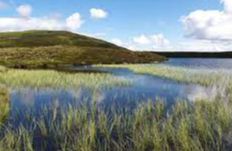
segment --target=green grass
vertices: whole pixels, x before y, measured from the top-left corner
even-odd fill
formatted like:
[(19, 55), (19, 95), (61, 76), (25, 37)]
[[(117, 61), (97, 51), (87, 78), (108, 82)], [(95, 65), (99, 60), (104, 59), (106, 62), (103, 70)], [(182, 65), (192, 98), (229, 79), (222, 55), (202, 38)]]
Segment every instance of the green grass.
[(0, 124), (3, 124), (7, 118), (8, 115), (10, 110), (10, 103), (9, 92), (6, 90), (8, 89), (0, 88)]
[(106, 64), (123, 63), (145, 63), (164, 60), (165, 58), (160, 56), (153, 53), (138, 52), (134, 52), (124, 48), (115, 45), (105, 41), (68, 32), (62, 31), (28, 31), (24, 32), (16, 32), (0, 33), (0, 65), (4, 65), (9, 67), (18, 68), (56, 68), (59, 66), (81, 64), (98, 64), (102, 63)]
[(10, 32), (0, 33), (1, 43), (0, 41), (0, 46), (1, 48), (12, 47), (34, 47), (47, 46), (66, 45), (75, 46), (88, 47), (92, 47), (113, 48), (120, 48), (117, 46), (112, 44), (105, 41), (93, 38), (88, 37), (83, 35), (75, 34), (70, 32), (64, 31), (58, 31), (34, 30), (30, 30), (32, 31), (18, 32)]
[(181, 67), (177, 67), (168, 65), (160, 64), (127, 64), (123, 65), (99, 65), (97, 66), (105, 67), (122, 68), (126, 68), (136, 73), (141, 74), (146, 74), (156, 76), (158, 76), (162, 78), (166, 78), (175, 80), (180, 82), (191, 83), (200, 84), (206, 86), (211, 86), (219, 84), (225, 84), (229, 85), (232, 84), (232, 72), (222, 69), (197, 69)]
[[(104, 111), (93, 103), (90, 108), (85, 105), (76, 108), (70, 106), (67, 112), (62, 112), (61, 117), (54, 115), (58, 112), (52, 112), (54, 117), (48, 120), (41, 118), (38, 120), (31, 120), (30, 125), (22, 125), (15, 129), (7, 128), (3, 136), (0, 140), (0, 148), (3, 150), (44, 150), (49, 148), (55, 150), (62, 150), (93, 151), (97, 150), (128, 151), (167, 150), (165, 151), (211, 151), (230, 150), (229, 146), (232, 128), (231, 130), (232, 118), (231, 103), (225, 103), (218, 100), (202, 100), (190, 104), (184, 101), (179, 102), (171, 108), (168, 109), (166, 104), (162, 101), (158, 101), (155, 103), (148, 102), (138, 106), (132, 113), (110, 112)], [(45, 117), (48, 112), (44, 112), (45, 115), (40, 117)], [(34, 119), (29, 115), (29, 119)]]
[(2, 67), (0, 67), (0, 84), (6, 86), (4, 87), (13, 88), (17, 87), (20, 88), (24, 87), (41, 88), (55, 88), (59, 89), (66, 88), (82, 88), (99, 89), (104, 87), (109, 88), (113, 86), (126, 86), (130, 85), (130, 81), (109, 74), (103, 73), (69, 73), (61, 72), (50, 70), (28, 70), (14, 69), (10, 69)]

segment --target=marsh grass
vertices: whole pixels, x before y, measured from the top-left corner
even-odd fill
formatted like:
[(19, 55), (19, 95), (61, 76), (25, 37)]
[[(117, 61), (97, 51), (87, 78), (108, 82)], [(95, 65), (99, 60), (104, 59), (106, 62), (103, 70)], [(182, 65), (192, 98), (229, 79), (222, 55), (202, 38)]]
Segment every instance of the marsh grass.
[[(41, 111), (39, 117), (35, 117), (32, 111), (25, 111), (26, 119), (22, 121), (15, 119), (11, 120), (20, 122), (15, 125), (10, 125), (10, 122), (1, 124), (2, 130), (0, 140), (0, 150), (30, 150), (50, 150), (95, 151), (158, 151), (162, 150), (167, 151), (212, 151), (231, 150), (232, 144), (232, 110), (232, 96), (228, 97), (226, 101), (220, 96), (214, 99), (197, 100), (193, 102), (183, 101), (178, 101), (171, 107), (162, 100), (158, 99), (154, 102), (150, 101), (138, 105), (131, 111), (110, 108), (106, 109), (97, 104), (100, 96), (95, 92), (91, 104), (83, 104), (79, 106), (74, 106), (70, 105), (66, 108), (61, 108), (57, 106), (52, 108), (46, 107)], [(71, 87), (86, 86), (98, 88), (106, 84), (112, 85), (123, 84), (121, 80), (106, 74), (88, 74), (70, 74), (51, 71), (39, 70), (35, 71), (7, 69), (3, 68), (0, 72), (0, 84), (11, 87), (20, 86), (43, 87)], [(209, 85), (219, 82), (222, 76), (216, 72), (197, 72), (193, 69), (178, 68), (176, 71), (174, 67), (158, 66), (144, 66), (130, 65), (130, 69), (139, 73), (150, 74), (187, 82), (199, 83)], [(228, 78), (224, 79), (229, 95), (232, 89), (230, 81), (226, 81), (231, 78), (228, 72)], [(212, 76), (208, 82), (205, 77)], [(129, 65), (120, 65), (121, 68)], [(192, 81), (188, 81), (192, 76)]]
[(99, 65), (97, 66), (105, 67), (122, 68), (126, 68), (136, 73), (143, 74), (158, 76), (162, 78), (166, 78), (175, 80), (181, 82), (191, 83), (200, 84), (206, 86), (211, 86), (217, 84), (232, 83), (232, 72), (229, 71), (224, 69), (199, 69), (180, 67), (176, 67), (168, 65), (160, 64), (125, 64), (123, 65)]
[(0, 67), (0, 72), (3, 72), (7, 69), (5, 67), (1, 66)]
[(9, 113), (10, 109), (10, 103), (9, 92), (6, 90), (8, 89), (0, 88), (0, 124), (3, 124), (7, 117)]
[(43, 112), (43, 118), (32, 120), (29, 126), (21, 123), (19, 127), (12, 129), (8, 127), (0, 139), (0, 149), (5, 150), (62, 150), (93, 151), (97, 150), (126, 151), (148, 151), (152, 150), (183, 151), (208, 151), (229, 150), (230, 147), (228, 138), (230, 138), (232, 120), (231, 103), (225, 103), (221, 101), (197, 101), (192, 103), (184, 101), (180, 101), (170, 108), (162, 101), (157, 100), (156, 102), (150, 102), (141, 104), (130, 113), (126, 113), (116, 112), (112, 110), (104, 111), (94, 103), (90, 106), (84, 104), (78, 107), (69, 106), (67, 112), (60, 111), (58, 115), (53, 115), (52, 118), (44, 118), (49, 114), (57, 114), (57, 112)]
[(46, 87), (55, 88), (75, 88), (84, 87), (88, 88), (95, 89), (103, 87), (122, 86), (127, 86), (131, 83), (129, 81), (109, 74), (103, 73), (69, 73), (61, 72), (50, 70), (25, 70), (13, 69), (9, 69), (2, 67), (0, 67), (0, 84), (9, 87), (31, 87), (48, 88)]
[(232, 97), (232, 73), (230, 70), (224, 69), (212, 69), (181, 67), (177, 67), (169, 65), (161, 64), (124, 64), (122, 65), (96, 65), (98, 66), (108, 68), (125, 68), (130, 70), (133, 72), (140, 74), (144, 74), (158, 77), (163, 78), (174, 80), (180, 83), (193, 84), (195, 84), (203, 86), (208, 88), (211, 90), (210, 94), (212, 95), (208, 96), (210, 100), (217, 98), (219, 95), (225, 101), (229, 101)]

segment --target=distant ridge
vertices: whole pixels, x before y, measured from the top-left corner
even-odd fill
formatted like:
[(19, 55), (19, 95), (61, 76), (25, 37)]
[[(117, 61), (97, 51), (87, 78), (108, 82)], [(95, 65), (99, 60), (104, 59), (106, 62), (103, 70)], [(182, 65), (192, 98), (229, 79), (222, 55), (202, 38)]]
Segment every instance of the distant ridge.
[(152, 53), (158, 54), (164, 56), (168, 58), (232, 58), (232, 52), (154, 52)]
[(161, 61), (166, 58), (154, 53), (146, 52), (135, 52), (127, 49), (105, 41), (98, 39), (86, 36), (65, 31), (61, 31), (31, 30), (33, 31), (15, 32), (8, 32), (0, 33), (0, 65), (4, 65), (9, 67), (20, 68), (53, 68), (58, 66), (69, 65), (104, 64), (110, 64), (133, 63), (148, 63), (156, 61)]

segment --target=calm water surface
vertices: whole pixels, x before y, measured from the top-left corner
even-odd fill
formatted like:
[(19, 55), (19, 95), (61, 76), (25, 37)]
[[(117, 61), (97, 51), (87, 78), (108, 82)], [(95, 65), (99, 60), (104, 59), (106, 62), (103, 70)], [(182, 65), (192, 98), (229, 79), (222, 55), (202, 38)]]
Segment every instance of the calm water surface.
[(174, 66), (180, 66), (185, 67), (198, 68), (215, 69), (232, 69), (232, 59), (217, 59), (203, 58), (205, 59), (197, 58), (187, 58), (189, 59), (181, 58), (172, 58), (165, 62), (165, 64), (166, 64)]
[[(175, 81), (153, 76), (136, 74), (126, 69), (100, 68), (95, 68), (94, 70), (106, 71), (116, 76), (121, 77), (132, 80), (132, 85), (127, 87), (115, 87), (111, 89), (105, 89), (97, 90), (94, 94), (94, 98), (91, 91), (85, 88), (79, 89), (71, 89), (67, 90), (57, 89), (33, 89), (29, 88), (17, 89), (12, 90), (10, 96), (11, 100), (11, 104), (10, 119), (17, 119), (21, 121), (27, 118), (25, 112), (29, 112), (35, 117), (39, 117), (44, 107), (48, 107), (48, 109), (59, 108), (64, 108), (70, 105), (77, 106), (84, 102), (89, 102), (94, 99), (97, 103), (104, 108), (108, 108), (112, 107), (116, 109), (121, 109), (123, 108), (132, 109), (139, 103), (150, 100), (156, 100), (156, 98), (161, 98), (169, 104), (171, 104), (178, 100), (187, 100), (191, 101), (196, 99), (199, 97), (207, 98), (213, 95), (214, 91), (212, 88), (208, 88), (193, 84), (187, 84), (179, 83)], [(221, 68), (229, 70), (232, 69), (232, 59), (171, 59), (164, 63), (175, 66), (182, 66), (192, 68)], [(15, 124), (18, 122), (14, 120)]]

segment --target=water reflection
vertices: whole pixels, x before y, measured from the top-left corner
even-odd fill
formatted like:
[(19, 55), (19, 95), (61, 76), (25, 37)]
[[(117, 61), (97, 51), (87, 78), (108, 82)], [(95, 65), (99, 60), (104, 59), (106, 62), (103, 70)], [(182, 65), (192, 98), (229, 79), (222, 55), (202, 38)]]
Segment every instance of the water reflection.
[(195, 68), (215, 69), (232, 69), (231, 63), (232, 65), (232, 59), (223, 59), (217, 58), (219, 59), (212, 58), (214, 59), (206, 58), (203, 59), (199, 58), (172, 58), (165, 62), (165, 64), (166, 64), (174, 66), (181, 66)]
[[(157, 97), (160, 98), (169, 104), (173, 104), (176, 100), (187, 100), (191, 101), (203, 99), (212, 99), (216, 98), (218, 94), (222, 96), (225, 94), (224, 90), (216, 86), (207, 88), (199, 85), (193, 84), (188, 84), (180, 83), (175, 81), (153, 76), (136, 74), (127, 69), (102, 68), (98, 67), (90, 67), (93, 71), (97, 70), (103, 72), (109, 72), (121, 78), (124, 78), (132, 81), (132, 85), (123, 87), (119, 86), (116, 86), (110, 89), (104, 89), (106, 88), (98, 89), (93, 91), (89, 89), (85, 88), (73, 89), (39, 89), (24, 88), (16, 89), (12, 90), (10, 94), (11, 106), (10, 115), (10, 119), (18, 119), (13, 121), (16, 125), (18, 121), (23, 121), (27, 119), (27, 114), (24, 113), (28, 111), (28, 114), (33, 114), (33, 117), (37, 118), (41, 118), (41, 113), (44, 112), (44, 108), (48, 108), (50, 112), (59, 112), (60, 109), (64, 110), (70, 105), (75, 106), (79, 106), (84, 103), (96, 103), (100, 107), (104, 109), (114, 108), (115, 109), (123, 109), (132, 110), (140, 103), (151, 100), (155, 101)], [(181, 65), (186, 65), (181, 61), (176, 59), (176, 62), (182, 62)], [(169, 62), (175, 62), (174, 59)], [(207, 63), (210, 64), (211, 60)]]
[(26, 88), (16, 89), (11, 92), (11, 118), (13, 119), (17, 118), (17, 119), (22, 121), (26, 118), (24, 112), (29, 110), (34, 117), (40, 117), (40, 113), (43, 112), (44, 107), (55, 108), (53, 107), (60, 108), (60, 107), (65, 108), (69, 105), (78, 106), (84, 103), (89, 103), (94, 102), (98, 105), (105, 109), (110, 108), (120, 109), (124, 108), (131, 109), (135, 108), (139, 103), (151, 100), (155, 101), (158, 97), (170, 104), (174, 103), (177, 100), (191, 100), (195, 99), (196, 93), (201, 92), (205, 92), (209, 91), (208, 88), (203, 87), (198, 85), (188, 84), (181, 84), (175, 81), (151, 76), (147, 75), (142, 75), (126, 72), (124, 76), (122, 71), (117, 72), (118, 76), (130, 79), (133, 83), (131, 86), (125, 87), (116, 86), (116, 87), (109, 89), (104, 89), (104, 88), (92, 91), (92, 90), (83, 88), (77, 89), (36, 89)]

